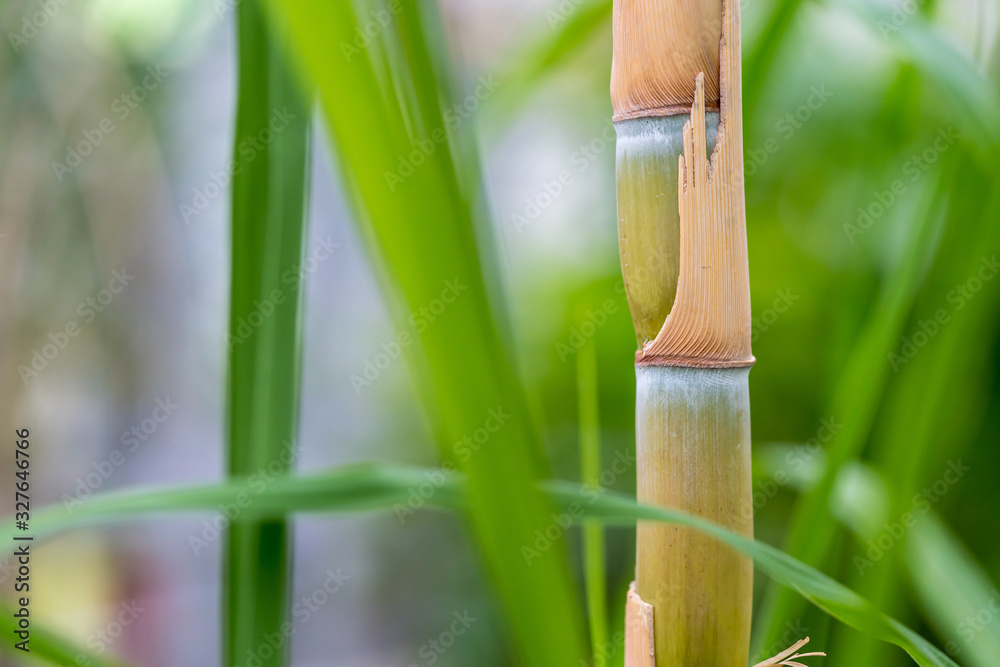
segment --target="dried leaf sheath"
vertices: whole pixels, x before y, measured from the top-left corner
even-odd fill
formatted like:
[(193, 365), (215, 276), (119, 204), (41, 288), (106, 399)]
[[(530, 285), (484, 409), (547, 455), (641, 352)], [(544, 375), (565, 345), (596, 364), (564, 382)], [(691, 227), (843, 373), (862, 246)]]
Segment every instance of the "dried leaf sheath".
[(680, 267), (675, 304), (658, 336), (641, 351), (639, 361), (647, 363), (699, 366), (737, 366), (751, 364), (749, 276), (746, 237), (739, 75), (738, 3), (727, 1), (727, 9), (734, 7), (727, 27), (738, 36), (722, 45), (724, 94), (719, 128), (710, 162), (706, 157), (706, 132), (703, 76), (696, 78), (696, 97), (690, 120), (683, 129), (685, 153), (679, 160)]

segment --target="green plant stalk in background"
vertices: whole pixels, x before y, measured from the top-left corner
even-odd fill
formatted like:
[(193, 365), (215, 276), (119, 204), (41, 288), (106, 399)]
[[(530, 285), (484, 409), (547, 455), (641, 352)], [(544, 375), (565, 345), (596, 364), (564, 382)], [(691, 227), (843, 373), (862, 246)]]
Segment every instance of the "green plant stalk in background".
[[(235, 165), (232, 189), (232, 261), (228, 351), (229, 355), (227, 425), (229, 476), (239, 479), (264, 471), (270, 477), (290, 471), (298, 451), (296, 430), (299, 408), (303, 293), (300, 275), (305, 236), (305, 217), (309, 154), (308, 106), (285, 60), (284, 51), (258, 0), (246, 0), (238, 6), (239, 83), (233, 156)], [(275, 651), (258, 651), (266, 636), (281, 635), (281, 626), (289, 616), (291, 541), (287, 522), (282, 516), (263, 521), (233, 520), (226, 538), (224, 565), (224, 665), (245, 664), (253, 658), (264, 667), (287, 665), (290, 640)]]
[[(577, 389), (581, 459), (581, 477), (584, 484), (597, 490), (601, 489), (601, 451), (596, 343), (590, 337), (577, 354)], [(584, 567), (592, 659), (596, 660), (608, 651), (608, 619), (606, 593), (607, 587), (604, 525), (593, 522), (583, 525), (583, 545)]]

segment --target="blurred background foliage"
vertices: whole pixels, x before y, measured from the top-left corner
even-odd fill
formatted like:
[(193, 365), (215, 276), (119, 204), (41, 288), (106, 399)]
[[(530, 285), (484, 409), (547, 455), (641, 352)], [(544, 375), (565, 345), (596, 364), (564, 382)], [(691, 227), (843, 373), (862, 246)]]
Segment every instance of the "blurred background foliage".
[[(748, 0), (743, 3), (747, 210), (756, 364), (751, 376), (757, 537), (825, 571), (944, 647), (960, 664), (988, 667), (998, 663), (1000, 551), (995, 523), (1000, 501), (994, 477), (1000, 468), (997, 337), (1000, 205), (999, 7), (994, 0)], [(6, 290), (0, 309), (3, 423), (31, 425), (37, 435), (36, 502), (47, 504), (123, 486), (213, 480), (222, 477), (229, 198), (223, 173), (232, 150), (235, 91), (235, 1), (30, 0), (5, 2), (0, 10), (9, 48), (0, 49), (0, 270)], [(410, 77), (441, 88), (396, 92), (408, 104), (458, 103), (453, 145), (465, 205), (456, 212), (476, 227), (487, 293), (495, 306), (502, 347), (516, 362), (530, 416), (554, 477), (580, 480), (576, 354), (595, 354), (604, 486), (631, 494), (635, 472), (617, 473), (634, 452), (633, 334), (619, 280), (614, 195), (614, 137), (609, 118), (610, 2), (535, 3), (482, 0), (441, 5), (442, 31), (427, 31), (435, 74)], [(512, 664), (508, 631), (464, 523), (448, 515), (420, 512), (402, 521), (394, 515), (296, 521), (292, 600), (311, 593), (337, 567), (351, 578), (294, 638), (292, 663), (361, 665)], [(416, 308), (380, 299), (379, 280), (420, 295), (392, 265), (370, 259), (349, 205), (369, 164), (359, 162), (389, 111), (371, 117), (354, 150), (345, 129), (317, 127), (307, 257), (323, 244), (334, 249), (308, 273), (299, 470), (358, 460), (437, 462), (413, 388), (427, 381), (395, 361), (364, 374), (399, 336), (394, 327)], [(131, 528), (72, 534), (39, 550), (34, 612), (61, 633), (140, 665), (217, 664), (220, 541), (194, 554), (188, 538), (204, 534), (201, 519), (180, 518)], [(840, 625), (758, 576), (754, 662), (808, 634), (828, 665), (910, 664), (904, 654)], [(343, 54), (329, 76), (393, 42), (377, 19), (391, 4), (359, 2), (328, 54)], [(607, 530), (607, 588), (612, 632), (621, 627), (624, 592), (632, 576), (634, 532), (617, 528)], [(107, 476), (91, 476), (166, 397), (180, 406)], [(35, 375), (16, 372), (72, 320), (82, 331)], [(84, 304), (107, 286), (115, 269), (136, 277), (91, 319)], [(459, 612), (479, 619), (443, 654), (428, 648)], [(396, 218), (399, 236), (418, 241), (434, 209)], [(144, 609), (117, 639), (102, 641), (130, 599)], [(572, 531), (567, 542), (581, 584), (580, 535)], [(416, 63), (406, 42), (392, 57)]]

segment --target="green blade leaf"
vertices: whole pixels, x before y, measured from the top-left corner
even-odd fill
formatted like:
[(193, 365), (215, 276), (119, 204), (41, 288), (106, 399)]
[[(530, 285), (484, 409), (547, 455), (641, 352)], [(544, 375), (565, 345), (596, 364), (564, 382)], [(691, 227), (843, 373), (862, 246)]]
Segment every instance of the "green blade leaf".
[(528, 45), (522, 52), (515, 54), (499, 76), (505, 83), (498, 105), (505, 115), (510, 116), (516, 111), (547, 77), (566, 65), (577, 54), (599, 36), (606, 40), (609, 33), (612, 14), (612, 2), (608, 0), (592, 0), (581, 7), (574, 8), (568, 18), (552, 11), (548, 12), (551, 30), (542, 38)]
[[(395, 324), (443, 460), (456, 464), (468, 474), (469, 517), (523, 661), (532, 666), (576, 665), (585, 654), (581, 610), (563, 541), (535, 557), (525, 552), (550, 521), (550, 503), (534, 487), (546, 469), (526, 403), (524, 390), (497, 326), (507, 318), (497, 303), (492, 309), (482, 267), (492, 247), (477, 242), (470, 184), (479, 185), (478, 164), (455, 162), (460, 153), (451, 135), (473, 121), (464, 100), (482, 100), (493, 94), (493, 83), (483, 79), (463, 101), (447, 95), (449, 73), (436, 71), (424, 34), (424, 23), (435, 20), (433, 5), (406, 3), (391, 4), (386, 25), (364, 45), (354, 42), (362, 11), (376, 8), (368, 3), (272, 0), (272, 4), (289, 22), (295, 53), (308, 79), (315, 84), (361, 230), (380, 273)], [(367, 390), (366, 379), (355, 377), (356, 388)]]
[[(427, 503), (449, 509), (463, 509), (471, 499), (471, 485), (463, 475), (445, 470), (425, 470), (377, 464), (360, 464), (304, 477), (279, 479), (265, 488), (254, 487), (245, 482), (155, 491), (123, 492), (98, 495), (72, 511), (58, 505), (38, 513), (34, 521), (37, 541), (70, 529), (134, 517), (143, 513), (214, 510), (244, 494), (250, 499), (242, 504), (247, 517), (262, 519), (294, 512), (349, 512), (403, 506), (412, 490), (434, 479), (436, 488)], [(667, 522), (696, 528), (753, 558), (758, 567), (778, 582), (789, 587), (832, 616), (866, 634), (903, 648), (921, 667), (958, 667), (954, 662), (924, 638), (883, 613), (849, 589), (819, 571), (766, 544), (750, 540), (704, 520), (669, 508), (640, 505), (628, 496), (563, 481), (550, 481), (539, 484), (558, 510), (565, 514), (608, 523), (631, 524), (639, 520)], [(0, 539), (11, 537), (11, 527), (0, 532)]]
[[(912, 308), (928, 261), (936, 251), (943, 202), (947, 199), (946, 185), (951, 182), (936, 171), (924, 190), (920, 217), (909, 227), (905, 250), (887, 277), (880, 296), (851, 355), (849, 364), (838, 379), (831, 402), (830, 415), (843, 426), (827, 447), (828, 463), (820, 481), (797, 500), (786, 540), (788, 553), (811, 566), (818, 567), (827, 555), (840, 528), (830, 517), (829, 501), (838, 473), (845, 464), (859, 456), (870, 435), (889, 376), (890, 367), (886, 362), (887, 355), (894, 350)], [(780, 639), (787, 621), (795, 618), (802, 603), (785, 590), (771, 589), (765, 596), (756, 630), (755, 646), (770, 646)]]
[(124, 667), (125, 663), (104, 655), (97, 655), (91, 650), (78, 645), (41, 625), (37, 619), (31, 619), (30, 636), (27, 646), (30, 652), (26, 654), (15, 647), (15, 643), (22, 641), (15, 634), (19, 629), (17, 620), (14, 616), (14, 610), (5, 603), (0, 605), (0, 615), (3, 619), (4, 635), (5, 640), (2, 645), (3, 650), (14, 656), (23, 656), (28, 655), (32, 658), (58, 666), (75, 665), (87, 665), (91, 667)]
[[(892, 472), (886, 477), (892, 497), (889, 512), (895, 517), (914, 510), (914, 495), (933, 478), (937, 479), (946, 460), (956, 460), (971, 444), (966, 429), (978, 429), (975, 413), (962, 414), (956, 406), (970, 406), (968, 395), (956, 387), (973, 394), (978, 386), (984, 397), (988, 394), (984, 370), (978, 356), (982, 347), (969, 341), (990, 340), (997, 325), (992, 323), (997, 303), (998, 285), (989, 282), (976, 297), (976, 301), (953, 313), (932, 344), (907, 363), (893, 382), (893, 391), (870, 456), (877, 468)], [(963, 186), (951, 189), (947, 225), (937, 262), (931, 269), (911, 320), (920, 323), (945, 304), (952, 288), (977, 271), (1000, 243), (1000, 227), (992, 223), (1000, 213), (1000, 192), (984, 200), (981, 193), (987, 192), (995, 177), (991, 172), (979, 172), (970, 156), (960, 158), (953, 181)], [(884, 609), (893, 604), (899, 614), (909, 606), (905, 593), (905, 570), (902, 551), (892, 550), (871, 569), (845, 568), (848, 577), (844, 582)], [(882, 649), (860, 634), (846, 636), (840, 644), (846, 655), (863, 664), (880, 662)], [(871, 504), (858, 509), (871, 518)], [(953, 415), (951, 421), (940, 419), (940, 415)], [(964, 422), (969, 426), (956, 428), (956, 422)]]
[[(284, 61), (277, 30), (271, 32), (259, 0), (249, 0), (238, 7), (239, 81), (233, 160), (232, 224), (232, 267), (229, 332), (228, 423), (228, 471), (231, 477), (245, 477), (260, 469), (283, 472), (293, 465), (299, 400), (302, 294), (299, 267), (302, 263), (308, 152), (308, 112), (297, 84)], [(263, 523), (235, 521), (227, 534), (224, 579), (224, 659), (227, 664), (241, 663), (255, 655), (264, 667), (287, 665), (287, 647), (266, 657), (256, 655), (265, 636), (277, 632), (288, 616), (290, 544), (289, 531), (283, 516)]]
[(746, 116), (751, 117), (755, 115), (763, 89), (770, 80), (771, 71), (777, 55), (785, 45), (789, 32), (799, 11), (805, 0), (779, 0), (769, 17), (760, 35), (753, 44), (744, 60), (743, 102)]
[(974, 667), (989, 667), (1000, 664), (1000, 625), (976, 619), (986, 614), (991, 621), (1000, 610), (1000, 594), (986, 573), (956, 536), (952, 534), (936, 516), (931, 513), (915, 526), (906, 543), (905, 559), (913, 585), (924, 607), (924, 612), (943, 638), (949, 641), (947, 646), (953, 655), (968, 655), (962, 659)]
[[(986, 77), (969, 58), (956, 47), (942, 30), (934, 26), (920, 14), (908, 17), (905, 23), (897, 28), (892, 9), (860, 0), (842, 0), (843, 4), (872, 31), (888, 38), (900, 57), (913, 63), (918, 73), (936, 89), (938, 97), (945, 101), (946, 108), (952, 111), (964, 137), (970, 146), (980, 150), (980, 155), (994, 155), (1000, 146), (1000, 100), (995, 83)], [(885, 25), (894, 28), (886, 32)]]
[[(601, 454), (596, 344), (589, 338), (577, 355), (577, 386), (581, 459), (581, 477), (584, 485), (600, 488)], [(583, 552), (589, 625), (593, 661), (600, 656), (608, 644), (608, 618), (606, 596), (607, 588), (604, 527), (596, 522), (583, 527)]]
[(575, 511), (589, 517), (609, 521), (631, 522), (639, 520), (663, 521), (696, 528), (753, 558), (756, 566), (776, 581), (794, 590), (825, 612), (857, 630), (903, 649), (922, 667), (957, 667), (956, 663), (925, 639), (905, 626), (884, 614), (855, 593), (817, 570), (766, 544), (748, 539), (707, 521), (671, 509), (641, 505), (626, 496), (608, 492), (595, 496), (594, 490), (563, 482), (550, 482), (543, 485), (566, 511)]

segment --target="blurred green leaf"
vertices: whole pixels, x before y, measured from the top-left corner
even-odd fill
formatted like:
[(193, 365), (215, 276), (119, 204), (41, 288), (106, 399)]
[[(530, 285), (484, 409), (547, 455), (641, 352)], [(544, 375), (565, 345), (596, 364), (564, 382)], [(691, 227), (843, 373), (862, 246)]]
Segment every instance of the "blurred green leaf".
[[(71, 513), (61, 506), (40, 512), (35, 519), (36, 539), (97, 523), (120, 520), (143, 513), (188, 510), (212, 510), (235, 501), (240, 494), (248, 494), (251, 502), (243, 503), (245, 516), (259, 519), (302, 511), (354, 511), (401, 506), (413, 490), (434, 479), (436, 490), (427, 500), (429, 505), (462, 510), (472, 497), (473, 484), (458, 473), (374, 464), (362, 464), (335, 469), (325, 473), (295, 478), (277, 478), (269, 487), (261, 488), (235, 482), (214, 486), (105, 494), (95, 497)], [(829, 614), (860, 631), (904, 649), (922, 667), (958, 667), (947, 656), (911, 630), (880, 612), (864, 599), (827, 576), (772, 547), (735, 534), (702, 519), (667, 508), (640, 505), (628, 496), (568, 482), (548, 481), (539, 485), (569, 522), (574, 516), (610, 523), (631, 524), (639, 520), (661, 521), (694, 527), (753, 558), (757, 566), (776, 581), (791, 588)], [(9, 527), (0, 536), (10, 536)]]
[[(237, 7), (239, 46), (239, 82), (233, 155), (232, 253), (228, 351), (228, 473), (235, 478), (248, 476), (261, 469), (285, 472), (295, 463), (302, 339), (302, 306), (301, 271), (305, 232), (305, 207), (308, 172), (308, 110), (279, 43), (280, 32), (268, 25), (259, 0), (246, 0)], [(236, 521), (231, 526), (226, 540), (223, 605), (225, 664), (239, 664), (255, 656), (263, 667), (287, 665), (289, 645), (263, 656), (257, 651), (265, 636), (276, 633), (288, 618), (290, 539), (285, 519), (277, 517), (265, 523)]]
[[(989, 411), (991, 379), (989, 366), (983, 363), (996, 330), (995, 312), (1000, 285), (987, 280), (971, 301), (954, 304), (955, 286), (966, 284), (972, 276), (979, 277), (985, 262), (1000, 245), (1000, 227), (993, 223), (1000, 209), (1000, 192), (984, 199), (982, 195), (996, 179), (994, 171), (981, 171), (971, 159), (963, 159), (954, 180), (963, 186), (952, 191), (947, 233), (943, 238), (939, 260), (931, 271), (919, 305), (911, 319), (909, 336), (928, 327), (927, 322), (937, 322), (940, 328), (927, 346), (902, 369), (872, 458), (875, 464), (892, 473), (885, 476), (894, 492), (893, 517), (915, 511), (914, 495), (939, 479), (948, 462), (966, 460), (975, 441), (985, 413)], [(854, 576), (856, 586), (882, 607), (894, 605), (901, 613), (910, 607), (904, 596), (907, 582), (902, 574), (909, 568), (914, 587), (933, 587), (951, 574), (927, 566), (919, 573), (906, 565), (914, 561), (909, 539), (905, 549), (891, 551), (876, 568)], [(876, 648), (854, 636), (844, 647), (865, 663), (881, 660)], [(944, 638), (954, 638), (953, 628), (935, 623)], [(935, 620), (935, 610), (928, 607), (923, 617)], [(938, 537), (951, 537), (943, 528)], [(942, 542), (938, 548), (948, 550), (948, 542)], [(979, 664), (995, 664), (995, 659)], [(948, 317), (941, 323), (941, 312)]]
[(504, 90), (497, 103), (500, 109), (508, 115), (521, 106), (524, 102), (545, 79), (556, 71), (568, 65), (572, 58), (592, 41), (601, 38), (610, 41), (612, 6), (611, 0), (590, 0), (581, 6), (575, 7), (568, 17), (562, 14), (562, 6), (557, 10), (548, 10), (549, 20), (549, 32), (512, 57), (498, 76), (505, 82)]
[[(396, 3), (382, 8), (392, 19), (368, 40), (359, 40), (361, 18), (382, 5), (367, 3), (273, 0), (272, 7), (287, 20), (293, 37), (293, 50), (308, 80), (315, 84), (360, 227), (381, 276), (398, 335), (393, 343), (407, 358), (443, 460), (461, 467), (470, 476), (468, 514), (523, 662), (534, 667), (575, 666), (585, 655), (582, 608), (570, 574), (565, 544), (558, 544), (535, 559), (525, 555), (549, 521), (550, 505), (534, 484), (548, 474), (522, 386), (497, 325), (506, 320), (500, 300), (491, 304), (481, 265), (492, 265), (490, 244), (477, 241), (471, 193), (462, 184), (479, 183), (477, 163), (457, 163), (453, 135), (473, 119), (464, 102), (482, 101), (494, 93), (495, 84), (485, 76), (465, 98), (455, 99), (446, 93), (450, 74), (436, 71), (425, 39), (423, 22), (437, 24), (436, 6), (420, 3)], [(351, 380), (363, 389), (369, 381), (357, 376)]]
[(0, 614), (3, 620), (5, 642), (1, 646), (9, 655), (23, 657), (28, 656), (39, 661), (61, 666), (87, 665), (89, 667), (125, 667), (125, 663), (106, 655), (98, 655), (88, 648), (84, 648), (48, 629), (35, 618), (31, 618), (29, 650), (27, 654), (13, 647), (20, 639), (14, 634), (18, 629), (18, 622), (13, 609), (5, 603), (0, 605)]
[[(596, 345), (592, 339), (588, 339), (577, 353), (577, 394), (581, 464), (581, 477), (583, 484), (600, 489), (601, 453)], [(583, 552), (588, 614), (593, 661), (602, 654), (608, 643), (608, 620), (606, 596), (607, 587), (604, 526), (597, 524), (589, 524), (583, 527)]]
[[(841, 468), (861, 453), (870, 435), (891, 372), (886, 358), (896, 347), (914, 303), (927, 263), (936, 250), (942, 216), (942, 207), (947, 195), (941, 173), (935, 173), (923, 190), (918, 219), (907, 230), (906, 245), (894, 266), (888, 272), (878, 301), (873, 308), (851, 355), (849, 364), (838, 379), (831, 401), (829, 415), (840, 427), (827, 447), (828, 462), (821, 481), (801, 496), (796, 505), (786, 539), (788, 553), (809, 565), (819, 567), (829, 555), (838, 527), (830, 518), (829, 501)], [(795, 617), (801, 603), (785, 591), (771, 588), (761, 608), (756, 633), (756, 646), (770, 646), (780, 639), (786, 622)]]
[(761, 33), (753, 43), (743, 61), (743, 96), (744, 112), (747, 117), (753, 117), (756, 113), (762, 92), (770, 79), (771, 70), (777, 55), (784, 46), (791, 27), (798, 12), (805, 0), (778, 0), (776, 5), (769, 16)]
[[(1000, 205), (1000, 192), (985, 200), (981, 195), (996, 178), (991, 171), (982, 172), (970, 157), (960, 159), (952, 182), (963, 186), (952, 188), (946, 229), (936, 263), (931, 269), (911, 319), (909, 338), (935, 321), (940, 328), (919, 355), (907, 362), (894, 382), (882, 423), (873, 442), (872, 463), (882, 469), (892, 491), (891, 515), (897, 517), (915, 510), (914, 495), (925, 485), (938, 478), (946, 461), (958, 459), (969, 444), (988, 398), (988, 384), (984, 383), (983, 347), (975, 341), (993, 338), (996, 324), (991, 322), (999, 287), (989, 281), (973, 300), (959, 308), (949, 298), (956, 286), (963, 285), (982, 268), (983, 262), (1000, 244), (1000, 227), (994, 224)], [(910, 605), (906, 602), (903, 554), (893, 550), (873, 570), (844, 566), (850, 578), (844, 581), (881, 607), (906, 614)], [(864, 663), (883, 661), (881, 649), (861, 635), (849, 635), (840, 644), (848, 655)], [(947, 320), (940, 322), (943, 307)]]
[(889, 41), (903, 59), (914, 64), (918, 73), (932, 85), (944, 107), (954, 114), (964, 140), (982, 156), (993, 156), (1000, 147), (1000, 100), (995, 83), (986, 77), (971, 60), (956, 47), (940, 28), (933, 25), (919, 13), (907, 16), (901, 26), (893, 8), (862, 0), (841, 0), (867, 27)]
[(939, 635), (948, 641), (947, 645), (952, 655), (968, 654), (962, 659), (973, 667), (993, 667), (1000, 663), (1000, 592), (966, 548), (943, 524), (937, 516), (932, 514), (924, 517), (913, 529), (907, 540), (905, 554), (909, 574), (927, 616), (938, 630)]

